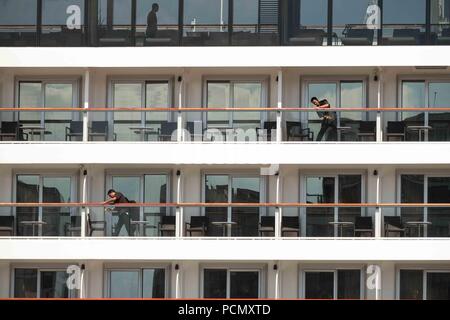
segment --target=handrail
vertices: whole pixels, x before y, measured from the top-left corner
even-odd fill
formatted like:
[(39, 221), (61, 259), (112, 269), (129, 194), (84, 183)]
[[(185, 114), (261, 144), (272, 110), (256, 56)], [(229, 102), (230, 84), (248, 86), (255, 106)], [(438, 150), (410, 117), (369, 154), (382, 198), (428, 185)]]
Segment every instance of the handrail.
[(109, 208), (113, 206), (116, 207), (195, 207), (267, 207), (286, 207), (309, 208), (328, 208), (332, 207), (353, 208), (450, 208), (450, 203), (304, 203), (300, 202), (284, 203), (211, 203), (200, 202), (160, 203), (148, 203), (150, 202), (136, 203), (104, 204), (100, 202), (81, 203), (77, 202), (61, 203), (28, 203), (6, 202), (1, 202), (0, 207), (102, 207)]
[(21, 107), (19, 108), (9, 107), (0, 108), (0, 112), (26, 112), (30, 111), (57, 112), (122, 112), (130, 111), (143, 112), (208, 112), (231, 111), (256, 111), (279, 112), (292, 112), (296, 111), (301, 112), (315, 112), (319, 111), (326, 112), (450, 112), (450, 107), (424, 108), (426, 107), (416, 108), (399, 108), (395, 107), (375, 108), (350, 108), (346, 107), (342, 108), (332, 108), (324, 109), (320, 108), (290, 107), (279, 108), (275, 107), (260, 107), (210, 108), (202, 107), (170, 108), (164, 107), (146, 108), (130, 107), (108, 108), (97, 108), (67, 107), (55, 108), (33, 107)]

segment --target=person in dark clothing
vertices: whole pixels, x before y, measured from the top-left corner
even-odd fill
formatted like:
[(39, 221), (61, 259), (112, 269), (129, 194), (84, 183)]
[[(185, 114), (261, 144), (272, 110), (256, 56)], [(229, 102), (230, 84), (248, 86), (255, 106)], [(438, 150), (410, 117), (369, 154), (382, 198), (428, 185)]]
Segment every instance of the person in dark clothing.
[[(326, 141), (337, 141), (337, 117), (336, 112), (316, 111), (321, 121), (321, 128), (317, 136), (316, 141), (322, 141), (324, 135)], [(329, 103), (326, 99), (320, 100), (316, 97), (312, 97), (311, 101), (317, 109), (330, 109), (331, 107)]]
[(156, 14), (159, 10), (159, 6), (156, 2), (152, 4), (152, 9), (148, 14), (147, 19), (147, 23), (146, 36), (151, 38), (155, 38), (156, 37), (158, 21), (157, 23), (157, 16)]
[[(130, 208), (124, 207), (117, 207), (117, 211), (119, 216), (119, 219), (115, 227), (115, 231), (113, 236), (119, 236), (120, 231), (124, 225), (128, 235), (130, 235)], [(121, 192), (117, 192), (113, 189), (111, 189), (107, 192), (109, 199), (104, 202), (105, 205), (109, 204), (126, 203), (131, 203)]]

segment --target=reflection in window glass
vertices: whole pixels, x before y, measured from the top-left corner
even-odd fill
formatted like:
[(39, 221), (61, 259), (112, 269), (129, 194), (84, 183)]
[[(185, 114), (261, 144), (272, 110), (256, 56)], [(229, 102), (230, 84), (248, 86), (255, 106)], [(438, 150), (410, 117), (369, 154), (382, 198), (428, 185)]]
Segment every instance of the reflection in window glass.
[(317, 27), (322, 28), (327, 25), (328, 15), (328, 0), (298, 0), (299, 6), (299, 27)]
[[(341, 82), (340, 88), (341, 88), (341, 99), (340, 108), (361, 108), (365, 106), (364, 100), (363, 85), (362, 81), (357, 81), (353, 82)], [(352, 121), (359, 121), (363, 120), (363, 112), (342, 112), (340, 116), (341, 118), (341, 122)]]
[[(20, 82), (19, 87), (19, 107), (23, 108), (42, 107), (43, 103), (42, 98), (42, 84), (39, 82)], [(40, 121), (40, 117), (41, 113), (39, 112), (30, 112), (20, 112), (19, 117), (20, 121), (30, 122), (29, 121), (36, 123)]]
[(361, 274), (360, 270), (338, 270), (337, 275), (338, 279), (338, 286), (337, 299), (361, 299)]
[[(450, 114), (449, 112), (430, 112), (429, 115), (429, 125), (433, 128), (428, 132), (429, 136), (429, 141), (450, 141), (450, 128), (449, 124)], [(428, 95), (428, 107), (433, 108), (448, 107), (450, 99), (450, 82), (434, 82), (429, 84)]]
[(423, 271), (419, 270), (400, 270), (400, 299), (412, 300), (419, 300), (423, 299)]
[[(69, 108), (73, 107), (73, 85), (69, 83), (49, 83), (45, 85), (44, 95), (45, 93), (45, 107), (50, 109), (53, 108)], [(54, 112), (50, 111), (45, 113), (45, 128), (52, 134), (46, 134), (44, 139), (52, 141), (58, 141), (65, 140), (65, 128), (69, 126), (72, 116), (72, 112)]]
[[(253, 108), (262, 106), (262, 87), (261, 83), (235, 83), (233, 87), (233, 106), (239, 108)], [(235, 122), (242, 122), (246, 123), (250, 122), (254, 122), (259, 124), (260, 118), (260, 112), (234, 112), (233, 117)]]
[(110, 289), (110, 298), (137, 298), (141, 297), (140, 291), (139, 280), (139, 271), (110, 271), (110, 281), (109, 285)]
[(143, 298), (165, 298), (165, 269), (143, 269)]
[[(401, 175), (401, 203), (424, 203), (424, 179), (425, 179), (423, 175)], [(423, 208), (401, 208), (401, 212), (402, 218), (406, 221), (423, 221)]]
[[(333, 229), (328, 222), (334, 221), (334, 208), (321, 208), (317, 207), (315, 208), (306, 208), (306, 235), (312, 237), (328, 237), (333, 236)], [(335, 203), (335, 177), (307, 177), (306, 186), (306, 199), (307, 203)]]
[(305, 299), (334, 299), (334, 272), (309, 272), (309, 271), (305, 273)]
[(383, 0), (383, 24), (426, 24), (426, 0)]
[[(167, 202), (167, 185), (168, 179), (167, 175), (158, 175), (144, 175), (144, 202), (151, 203), (163, 203)], [(144, 220), (149, 221), (150, 225), (157, 226), (160, 221), (162, 216), (166, 214), (166, 208), (152, 207), (144, 207)], [(158, 236), (158, 230), (154, 228), (148, 228), (144, 231), (146, 236)]]
[[(113, 98), (113, 108), (142, 108), (142, 83), (115, 83), (113, 90), (114, 97)], [(130, 129), (129, 127), (140, 126), (141, 122), (141, 112), (114, 112), (114, 132), (117, 136), (117, 141), (135, 141), (140, 140), (140, 136)]]
[(203, 298), (227, 298), (227, 270), (223, 269), (205, 269), (203, 275)]
[[(449, 237), (450, 233), (450, 212), (449, 208), (431, 208), (431, 207), (427, 209), (428, 211), (428, 221), (432, 223), (427, 228), (428, 233), (427, 234), (428, 237)], [(450, 177), (428, 177), (428, 203), (445, 203), (449, 201), (450, 197)]]
[(41, 274), (41, 279), (40, 298), (69, 298), (69, 291), (66, 282), (69, 274), (64, 271), (43, 271), (39, 274)]
[(37, 298), (37, 269), (14, 269), (14, 298)]
[[(402, 81), (402, 108), (424, 108), (426, 100), (425, 99), (425, 81)], [(406, 126), (420, 125), (424, 125), (425, 117), (425, 112), (402, 112), (402, 120), (404, 121)], [(418, 133), (407, 130), (407, 141), (415, 141), (419, 140)]]
[[(146, 83), (146, 108), (169, 108), (169, 84), (166, 82), (161, 83), (155, 82)], [(156, 123), (166, 122), (170, 116), (169, 112), (149, 112), (144, 114), (146, 119), (146, 123), (151, 123), (158, 122)], [(155, 127), (160, 127), (159, 125)]]
[(34, 0), (2, 0), (0, 3), (0, 26), (0, 46), (32, 46), (36, 45), (36, 37), (37, 7), (38, 1)]
[(259, 298), (259, 272), (255, 271), (231, 271), (230, 274), (230, 298), (244, 299), (251, 298)]
[[(207, 108), (231, 108), (230, 97), (230, 88), (231, 86), (229, 82), (207, 82)], [(230, 119), (229, 113), (225, 112), (208, 112), (207, 116), (208, 118), (208, 126), (214, 127), (221, 126), (228, 126)]]
[(450, 273), (446, 272), (427, 272), (426, 276), (427, 284), (427, 300), (450, 300)]
[[(16, 182), (16, 203), (36, 203), (40, 202), (39, 196), (40, 188), (39, 176), (35, 175), (18, 175)], [(38, 219), (39, 207), (16, 207), (17, 231), (17, 235), (22, 236), (26, 235), (31, 236), (32, 232), (29, 228), (25, 228), (21, 223), (21, 221), (35, 221)]]

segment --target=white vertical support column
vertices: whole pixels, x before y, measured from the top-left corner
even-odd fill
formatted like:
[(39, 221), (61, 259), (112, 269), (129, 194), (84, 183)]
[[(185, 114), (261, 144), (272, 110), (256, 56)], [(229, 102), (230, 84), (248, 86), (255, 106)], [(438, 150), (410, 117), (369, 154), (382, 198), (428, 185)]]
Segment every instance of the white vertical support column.
[[(377, 72), (378, 74), (378, 78), (377, 99), (377, 109), (379, 109), (383, 107), (383, 72), (382, 68), (378, 68)], [(376, 121), (376, 141), (378, 142), (382, 142), (383, 140), (383, 113), (380, 111), (377, 112)]]
[[(176, 231), (175, 233), (176, 237), (183, 237), (183, 223), (184, 219), (183, 214), (183, 208), (177, 205), (176, 210)], [(176, 173), (177, 174), (176, 189), (176, 200), (177, 204), (181, 203), (183, 198), (182, 191), (182, 177), (181, 170), (178, 169)]]
[(275, 266), (276, 266), (275, 273), (275, 292), (274, 297), (275, 299), (279, 299), (281, 298), (280, 293), (281, 295), (281, 289), (280, 266), (281, 268), (280, 263), (279, 261), (275, 261), (274, 267)]
[[(84, 85), (83, 104), (83, 108), (88, 110), (89, 106), (90, 84), (90, 70), (86, 68), (84, 75)], [(83, 142), (87, 142), (89, 137), (87, 136), (89, 135), (88, 130), (88, 121), (89, 121), (88, 117), (88, 113), (89, 112), (85, 111), (81, 114), (83, 114), (83, 136), (82, 138)]]
[(180, 263), (176, 263), (174, 267), (175, 279), (175, 298), (177, 299), (181, 298), (181, 292), (182, 288), (181, 286), (182, 282), (181, 275), (180, 267), (181, 267)]
[(177, 87), (178, 93), (177, 97), (178, 103), (177, 107), (180, 111), (177, 114), (177, 142), (180, 142), (184, 140), (183, 134), (184, 130), (183, 129), (183, 119), (184, 119), (183, 115), (184, 115), (181, 111), (181, 110), (184, 106), (184, 74), (183, 74), (177, 78)]
[[(280, 207), (276, 207), (275, 212), (275, 237), (277, 238), (281, 237), (281, 228), (282, 212), (282, 208)], [(281, 200), (281, 193), (282, 195), (281, 186), (281, 179), (279, 169), (279, 167), (275, 175), (276, 183), (276, 198), (275, 200), (276, 204), (279, 204)]]
[(282, 127), (282, 119), (283, 115), (280, 109), (283, 108), (283, 74), (281, 69), (280, 69), (277, 76), (278, 80), (277, 85), (277, 106), (278, 112), (277, 110), (276, 125), (276, 142), (278, 143), (282, 142), (282, 136), (283, 132)]
[[(81, 168), (81, 183), (82, 181), (81, 199), (83, 204), (87, 203), (88, 198), (87, 193), (88, 193), (87, 182), (87, 176), (88, 172), (86, 168), (83, 166)], [(88, 209), (84, 205), (81, 209), (81, 231), (80, 236), (82, 237), (86, 237), (87, 216), (87, 213)]]
[[(374, 221), (375, 227), (375, 236), (376, 238), (380, 238), (382, 234), (382, 210), (378, 205), (375, 209), (375, 217)], [(381, 183), (380, 172), (381, 171), (377, 170), (376, 181), (376, 204), (379, 205), (381, 200)]]
[(87, 297), (86, 287), (87, 288), (86, 276), (85, 268), (86, 268), (85, 264), (81, 264), (80, 271), (80, 286), (79, 291), (80, 295), (79, 298), (83, 299)]

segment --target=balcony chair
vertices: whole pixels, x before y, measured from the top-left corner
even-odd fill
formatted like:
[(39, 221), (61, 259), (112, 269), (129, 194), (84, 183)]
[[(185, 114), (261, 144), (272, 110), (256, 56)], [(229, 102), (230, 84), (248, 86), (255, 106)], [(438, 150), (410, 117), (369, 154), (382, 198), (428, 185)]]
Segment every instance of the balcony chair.
[(373, 44), (374, 36), (374, 30), (363, 28), (365, 29), (348, 28), (350, 29), (344, 30), (344, 33), (343, 33), (345, 37), (341, 40), (343, 45), (371, 45)]
[(0, 136), (0, 140), (4, 142), (4, 138), (9, 138), (6, 140), (19, 141), (24, 140), (28, 140), (28, 134), (22, 132), (22, 131), (18, 122), (14, 121), (6, 121), (2, 122), (1, 121)]
[[(166, 123), (162, 123), (161, 126), (159, 137), (159, 141), (171, 141), (173, 133), (177, 130), (177, 122), (164, 122)], [(174, 136), (175, 138), (177, 137), (175, 136)]]
[(174, 216), (163, 216), (162, 215), (161, 220), (158, 224), (158, 227), (159, 233), (161, 237), (166, 236), (175, 236), (175, 231), (176, 217)]
[[(406, 130), (405, 123), (401, 121), (389, 121), (387, 125), (386, 140), (389, 141), (396, 141), (400, 138), (401, 141), (405, 141), (406, 135)], [(394, 140), (390, 139), (394, 138)]]
[(376, 122), (374, 121), (361, 121), (359, 124), (359, 131), (357, 134), (359, 142), (360, 141), (376, 141)]
[(302, 29), (297, 32), (297, 34), (292, 37), (289, 38), (289, 42), (291, 45), (300, 46), (322, 46), (326, 37), (326, 34), (324, 30), (320, 29)]
[(282, 238), (286, 233), (296, 233), (296, 234), (298, 238), (300, 233), (299, 222), (299, 218), (297, 217), (288, 217), (284, 216), (282, 217), (281, 230), (281, 234)]
[(83, 121), (71, 121), (70, 124), (70, 126), (65, 128), (66, 129), (65, 136), (65, 140), (68, 141), (72, 141), (72, 137), (81, 137), (82, 139), (83, 133)]
[(314, 139), (314, 133), (310, 131), (309, 127), (304, 129), (303, 130), (301, 122), (292, 122), (288, 121), (286, 123), (287, 137), (287, 141), (313, 141)]
[(94, 231), (101, 231), (104, 235), (106, 228), (106, 221), (102, 220), (92, 220), (91, 214), (87, 214), (87, 219), (89, 230), (89, 236), (93, 237), (92, 236)]
[(391, 37), (383, 38), (383, 41), (382, 39), (384, 45), (417, 45), (421, 44), (421, 33), (420, 29), (395, 29), (393, 32), (393, 36)]
[(0, 216), (0, 236), (10, 236), (10, 237), (14, 236), (14, 216)]
[(372, 217), (363, 217), (359, 216), (355, 218), (354, 233), (354, 237), (362, 237), (364, 233), (365, 234), (369, 234), (369, 238), (373, 236), (373, 224)]
[(275, 217), (271, 216), (261, 216), (261, 219), (259, 225), (259, 230), (258, 230), (261, 237), (266, 233), (270, 233), (274, 234), (275, 232)]
[(189, 233), (189, 236), (192, 236), (192, 232), (197, 233), (201, 233), (202, 237), (206, 236), (207, 232), (208, 224), (208, 217), (204, 216), (191, 216), (190, 221), (185, 223), (186, 227), (185, 225), (186, 234)]
[(404, 236), (405, 234), (406, 229), (402, 222), (401, 217), (397, 216), (385, 216), (384, 219), (384, 229), (385, 237), (388, 237), (390, 233), (395, 233), (399, 235), (400, 236)]
[[(93, 138), (98, 137), (103, 137), (105, 142), (106, 141), (108, 140), (108, 121), (92, 121), (91, 126), (89, 129), (89, 138)], [(117, 141), (117, 136), (115, 132), (113, 135), (113, 141)]]
[(71, 216), (70, 219), (70, 223), (66, 223), (64, 226), (64, 232), (65, 236), (74, 236), (81, 236), (81, 216), (79, 215), (75, 216)]

